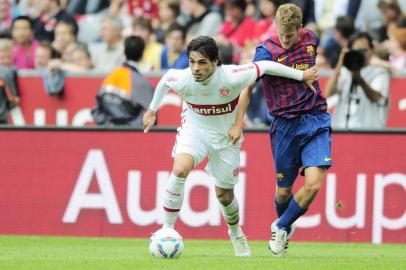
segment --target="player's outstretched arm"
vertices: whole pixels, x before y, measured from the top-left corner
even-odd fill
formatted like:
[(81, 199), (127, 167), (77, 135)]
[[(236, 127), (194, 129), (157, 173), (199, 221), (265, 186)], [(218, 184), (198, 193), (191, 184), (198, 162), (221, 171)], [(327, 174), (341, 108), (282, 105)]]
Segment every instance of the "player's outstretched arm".
[(158, 84), (155, 90), (153, 98), (148, 109), (144, 114), (143, 119), (143, 124), (144, 132), (147, 133), (155, 123), (156, 119), (156, 112), (158, 109), (163, 99), (167, 92), (168, 92), (169, 88), (166, 83), (166, 73), (161, 79)]
[(282, 64), (275, 62), (266, 60), (262, 60), (260, 61), (254, 63), (256, 63), (258, 67), (260, 72), (260, 76), (267, 74), (275, 76), (279, 76), (288, 78), (293, 79), (298, 81), (302, 81), (304, 72), (296, 69), (291, 68)]
[(229, 129), (228, 133), (233, 144), (234, 144), (239, 141), (240, 138), (242, 134), (243, 127), (244, 121), (244, 116), (247, 110), (248, 105), (252, 94), (252, 92), (256, 85), (256, 83), (255, 83), (250, 86), (246, 88), (243, 89), (240, 95), (238, 104), (237, 109), (237, 113), (236, 120), (232, 127)]
[(318, 79), (318, 72), (315, 66), (304, 71), (297, 70), (276, 62), (263, 60), (256, 62), (260, 70), (261, 77), (265, 73), (275, 76), (279, 76), (297, 80), (299, 81), (303, 81), (312, 91), (316, 93), (316, 91), (312, 84)]

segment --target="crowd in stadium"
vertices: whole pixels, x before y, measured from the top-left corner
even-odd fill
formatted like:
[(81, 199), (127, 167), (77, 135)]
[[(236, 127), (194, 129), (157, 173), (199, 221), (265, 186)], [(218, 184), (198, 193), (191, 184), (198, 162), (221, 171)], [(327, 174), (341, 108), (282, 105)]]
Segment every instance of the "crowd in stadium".
[[(368, 32), (373, 40), (373, 52), (369, 60), (371, 64), (382, 66), (391, 72), (406, 71), (406, 0), (227, 0), (58, 0), (0, 0), (0, 65), (13, 70), (29, 69), (34, 70), (53, 70), (84, 73), (93, 72), (104, 74), (111, 72), (125, 61), (124, 46), (124, 39), (131, 35), (139, 36), (146, 42), (142, 58), (137, 67), (143, 73), (165, 70), (169, 68), (185, 68), (189, 65), (185, 49), (189, 41), (196, 36), (205, 35), (213, 37), (219, 45), (222, 62), (239, 64), (251, 62), (257, 46), (269, 36), (276, 33), (274, 18), (279, 5), (290, 2), (298, 5), (303, 11), (303, 26), (315, 32), (321, 42), (317, 52), (317, 65), (319, 70), (334, 69), (340, 60), (340, 52), (347, 48), (350, 37), (357, 32)], [(255, 112), (247, 111), (251, 119), (256, 119), (255, 113), (262, 110), (256, 107)], [(264, 122), (264, 118), (257, 121)]]

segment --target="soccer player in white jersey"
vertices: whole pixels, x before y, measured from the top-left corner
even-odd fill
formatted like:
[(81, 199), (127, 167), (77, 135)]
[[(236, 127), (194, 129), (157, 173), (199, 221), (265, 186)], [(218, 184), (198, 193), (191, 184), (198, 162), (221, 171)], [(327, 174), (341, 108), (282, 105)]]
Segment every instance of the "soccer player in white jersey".
[(148, 132), (155, 122), (156, 118), (156, 113), (163, 98), (169, 89), (176, 91), (184, 100), (184, 110), (182, 114), (182, 125), (179, 129), (172, 155), (174, 159), (172, 171), (168, 181), (163, 203), (165, 216), (163, 227), (173, 228), (183, 201), (185, 181), (190, 171), (196, 166), (207, 156), (209, 160), (205, 170), (215, 178), (215, 190), (222, 214), (228, 225), (228, 233), (233, 244), (235, 256), (250, 256), (251, 254), (246, 238), (239, 224), (239, 206), (234, 194), (234, 185), (238, 182), (240, 157), (240, 146), (242, 139), (237, 140), (230, 135), (229, 131), (236, 119), (236, 108), (241, 90), (253, 83), (265, 73), (303, 81), (310, 86), (318, 76), (316, 68), (301, 71), (293, 69), (275, 62), (263, 61), (242, 65), (221, 65), (218, 56), (218, 48), (216, 43), (211, 37), (201, 36), (194, 39), (188, 44), (187, 51), (189, 59), (189, 68), (182, 70), (171, 69), (162, 77), (157, 86), (151, 103), (143, 118), (144, 132)]

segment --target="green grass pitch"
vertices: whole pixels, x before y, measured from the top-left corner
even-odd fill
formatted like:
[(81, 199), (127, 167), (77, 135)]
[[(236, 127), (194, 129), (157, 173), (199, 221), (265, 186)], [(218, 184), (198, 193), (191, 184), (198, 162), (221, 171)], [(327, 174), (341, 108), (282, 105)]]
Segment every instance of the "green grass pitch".
[(161, 260), (152, 258), (148, 252), (148, 239), (97, 238), (13, 236), (0, 236), (0, 270), (19, 269), (62, 270), (66, 269), (79, 270), (106, 269), (151, 270), (155, 269), (166, 270), (174, 269), (179, 270), (211, 270), (215, 269), (228, 270), (249, 270), (256, 269), (287, 270), (294, 269), (307, 270), (353, 269), (406, 270), (406, 244), (389, 245), (322, 243), (312, 243), (294, 242), (290, 243), (288, 256), (284, 258), (273, 258), (267, 249), (267, 241), (249, 241), (254, 256), (247, 258), (237, 258), (233, 256), (232, 247), (230, 241), (208, 240), (184, 240), (185, 248), (183, 253), (178, 260)]

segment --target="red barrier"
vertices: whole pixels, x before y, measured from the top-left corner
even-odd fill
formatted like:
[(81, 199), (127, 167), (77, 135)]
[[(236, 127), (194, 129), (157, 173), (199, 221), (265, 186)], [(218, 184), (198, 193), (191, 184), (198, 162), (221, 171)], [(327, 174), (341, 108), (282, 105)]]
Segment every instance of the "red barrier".
[[(46, 124), (51, 125), (64, 126), (68, 125), (81, 126), (90, 124), (92, 121), (90, 115), (90, 109), (95, 106), (95, 97), (97, 90), (101, 83), (102, 78), (96, 77), (66, 77), (65, 92), (63, 97), (56, 97), (48, 96), (43, 88), (42, 80), (38, 77), (27, 76), (19, 78), (19, 84), (21, 99), (21, 106), (13, 111), (10, 122), (20, 125), (34, 125), (41, 126)], [(406, 85), (406, 78), (394, 78), (391, 85), (390, 110), (389, 114), (388, 127), (406, 127), (406, 93), (401, 85)], [(181, 100), (176, 94), (172, 93), (166, 96), (158, 116), (158, 124), (164, 126), (178, 126), (180, 122)], [(159, 79), (158, 77), (150, 77), (151, 83), (155, 86)], [(327, 79), (323, 77), (320, 81), (323, 89)]]
[[(162, 224), (162, 192), (172, 164), (170, 155), (176, 132), (153, 132), (147, 135), (140, 132), (58, 131), (24, 131), (0, 130), (0, 234), (30, 234), (96, 236), (147, 237)], [(302, 241), (323, 241), (388, 242), (406, 243), (406, 161), (405, 157), (406, 134), (333, 134), (333, 151), (334, 165), (329, 171), (323, 188), (311, 209), (300, 221), (294, 239)], [(273, 207), (274, 181), (274, 170), (266, 133), (247, 133), (243, 146), (240, 180), (236, 194), (239, 199), (242, 213), (241, 220), (250, 239), (268, 239), (269, 224), (276, 218)], [(227, 238), (226, 227), (217, 206), (211, 179), (200, 166), (190, 174), (186, 187), (185, 201), (177, 228), (185, 238)]]

